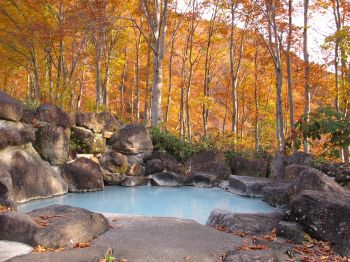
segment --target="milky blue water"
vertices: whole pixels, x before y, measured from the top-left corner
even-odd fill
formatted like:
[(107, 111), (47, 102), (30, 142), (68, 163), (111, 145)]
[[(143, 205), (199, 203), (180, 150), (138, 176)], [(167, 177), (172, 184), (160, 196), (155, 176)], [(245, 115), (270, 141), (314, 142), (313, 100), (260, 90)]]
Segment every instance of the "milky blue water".
[(37, 200), (22, 204), (18, 206), (18, 210), (26, 212), (36, 209), (55, 204), (65, 204), (84, 208), (96, 212), (114, 213), (134, 215), (169, 217), (192, 219), (204, 225), (211, 212), (214, 208), (218, 208), (242, 213), (271, 212), (273, 208), (259, 199), (241, 197), (216, 188), (206, 189), (190, 187), (169, 188), (149, 186), (135, 187), (130, 187), (108, 186), (103, 191), (84, 193), (72, 193), (57, 197), (41, 200)]

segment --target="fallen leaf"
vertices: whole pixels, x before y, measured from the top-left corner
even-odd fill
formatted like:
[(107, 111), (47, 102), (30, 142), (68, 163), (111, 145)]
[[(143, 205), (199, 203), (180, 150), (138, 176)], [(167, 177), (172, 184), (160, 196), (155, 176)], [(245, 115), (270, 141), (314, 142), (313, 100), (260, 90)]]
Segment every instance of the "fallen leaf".
[(74, 246), (74, 248), (86, 248), (91, 246), (91, 243), (89, 242), (83, 243), (85, 242), (77, 242)]
[(243, 250), (247, 251), (252, 250), (268, 250), (271, 248), (265, 245), (252, 245), (248, 246), (244, 245), (242, 246), (241, 246), (237, 249), (239, 250)]

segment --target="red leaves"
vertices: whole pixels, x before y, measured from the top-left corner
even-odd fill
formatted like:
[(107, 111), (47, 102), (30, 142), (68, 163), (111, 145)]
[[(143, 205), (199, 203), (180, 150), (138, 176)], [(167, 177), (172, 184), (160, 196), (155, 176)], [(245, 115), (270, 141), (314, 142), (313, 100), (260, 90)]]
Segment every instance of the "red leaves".
[(229, 233), (233, 233), (233, 231), (228, 227), (224, 225), (217, 225), (213, 226), (216, 227), (214, 228), (222, 232)]

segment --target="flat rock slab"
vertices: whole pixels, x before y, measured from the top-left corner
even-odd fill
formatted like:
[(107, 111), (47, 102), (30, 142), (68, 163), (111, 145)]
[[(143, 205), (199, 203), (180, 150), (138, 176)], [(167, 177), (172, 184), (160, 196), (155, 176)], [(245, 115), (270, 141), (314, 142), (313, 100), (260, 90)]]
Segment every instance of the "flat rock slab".
[(33, 248), (31, 246), (21, 243), (9, 241), (0, 241), (0, 262), (8, 261), (9, 259), (20, 256), (26, 255), (32, 252)]
[(108, 248), (112, 248), (114, 256), (118, 259), (126, 258), (128, 261), (137, 262), (157, 262), (180, 261), (192, 261), (203, 262), (220, 261), (219, 257), (229, 250), (235, 249), (242, 244), (242, 238), (233, 235), (218, 231), (210, 227), (201, 225), (191, 220), (185, 220), (173, 218), (138, 217), (120, 216), (108, 216), (113, 228), (95, 240), (91, 248), (77, 249), (72, 249), (61, 252), (33, 253), (26, 256), (10, 260), (15, 262), (66, 261), (75, 262), (88, 261), (95, 262), (102, 258)]
[(229, 179), (229, 188), (228, 190), (232, 193), (239, 195), (253, 197), (262, 197), (263, 195), (263, 188), (268, 185), (272, 183), (270, 179), (261, 177), (243, 176), (241, 176), (231, 175)]

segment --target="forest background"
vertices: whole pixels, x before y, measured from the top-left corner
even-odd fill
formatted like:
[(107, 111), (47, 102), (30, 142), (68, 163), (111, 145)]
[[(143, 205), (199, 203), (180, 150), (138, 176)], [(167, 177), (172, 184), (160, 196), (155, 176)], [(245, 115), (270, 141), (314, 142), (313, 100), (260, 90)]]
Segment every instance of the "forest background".
[[(0, 4), (0, 88), (17, 98), (33, 109), (40, 103), (53, 103), (71, 112), (84, 111), (110, 111), (125, 123), (141, 123), (167, 131), (183, 141), (211, 141), (219, 148), (256, 151), (283, 152), (291, 151), (301, 147), (307, 152), (327, 158), (349, 161), (350, 57), (350, 3), (346, 0), (204, 0), (129, 0), (2, 0)], [(330, 29), (319, 47), (319, 57), (310, 62), (310, 23), (317, 23)], [(333, 20), (324, 25), (322, 19), (325, 15)]]

